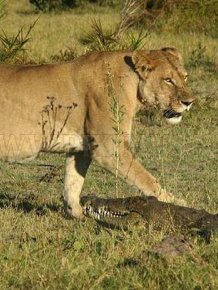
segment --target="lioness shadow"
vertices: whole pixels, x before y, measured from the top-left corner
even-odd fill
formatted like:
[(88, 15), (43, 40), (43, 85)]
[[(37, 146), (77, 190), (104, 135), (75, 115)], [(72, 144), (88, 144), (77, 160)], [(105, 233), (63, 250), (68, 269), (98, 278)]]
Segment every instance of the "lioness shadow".
[(37, 215), (40, 216), (46, 215), (47, 211), (58, 212), (60, 211), (60, 207), (58, 205), (47, 203), (41, 205), (37, 205), (35, 201), (34, 201), (31, 196), (28, 200), (28, 197), (11, 196), (5, 193), (0, 192), (0, 209), (12, 208), (18, 211), (22, 211), (26, 214), (33, 212)]

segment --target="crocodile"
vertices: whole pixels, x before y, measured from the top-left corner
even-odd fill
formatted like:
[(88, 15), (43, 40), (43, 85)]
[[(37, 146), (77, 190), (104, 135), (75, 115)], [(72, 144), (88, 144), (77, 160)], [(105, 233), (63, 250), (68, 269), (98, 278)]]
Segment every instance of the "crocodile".
[(135, 196), (123, 198), (100, 198), (93, 194), (91, 195), (83, 196), (81, 199), (81, 203), (84, 215), (93, 218), (104, 225), (115, 226), (124, 226), (129, 223), (141, 221), (147, 226), (151, 225), (156, 229), (172, 230), (179, 229), (190, 229), (200, 233), (211, 233), (218, 230), (218, 214), (212, 214), (207, 211), (163, 202), (159, 201), (156, 197), (150, 196)]

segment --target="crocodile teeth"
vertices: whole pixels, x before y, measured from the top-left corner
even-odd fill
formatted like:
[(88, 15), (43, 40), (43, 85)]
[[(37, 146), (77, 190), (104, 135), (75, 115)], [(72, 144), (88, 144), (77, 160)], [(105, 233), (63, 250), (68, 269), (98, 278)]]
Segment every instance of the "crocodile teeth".
[(105, 207), (95, 208), (90, 205), (83, 207), (83, 213), (86, 215), (88, 215), (96, 219), (100, 220), (102, 216), (103, 217), (120, 218), (121, 218), (125, 216), (128, 212), (111, 211), (107, 208)]

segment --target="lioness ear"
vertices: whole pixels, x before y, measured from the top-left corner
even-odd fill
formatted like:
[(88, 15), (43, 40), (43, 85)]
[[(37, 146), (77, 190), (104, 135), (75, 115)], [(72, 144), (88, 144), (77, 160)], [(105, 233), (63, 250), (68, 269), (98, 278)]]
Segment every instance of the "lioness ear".
[(148, 76), (149, 72), (153, 70), (154, 69), (154, 65), (153, 65), (151, 60), (149, 57), (147, 52), (143, 51), (135, 51), (132, 56), (132, 61), (134, 65), (135, 71), (139, 74), (142, 79), (146, 79)]
[(165, 47), (161, 49), (161, 50), (166, 52), (172, 55), (177, 58), (180, 62), (182, 61), (182, 57), (178, 50), (174, 47)]

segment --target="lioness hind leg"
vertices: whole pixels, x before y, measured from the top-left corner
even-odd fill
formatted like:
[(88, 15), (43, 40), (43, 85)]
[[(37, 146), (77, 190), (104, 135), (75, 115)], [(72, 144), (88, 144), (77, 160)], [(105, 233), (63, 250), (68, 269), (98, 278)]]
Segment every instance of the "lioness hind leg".
[(80, 193), (81, 193), (87, 171), (91, 162), (91, 158), (89, 154), (86, 152), (77, 152), (73, 154), (68, 154), (66, 160), (65, 178), (64, 183), (64, 199), (65, 209), (68, 214), (77, 218), (83, 217), (82, 216), (82, 209), (80, 205)]

